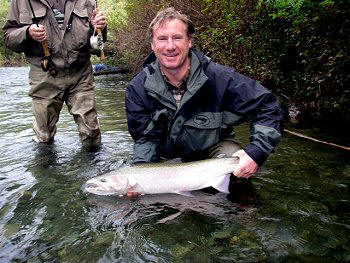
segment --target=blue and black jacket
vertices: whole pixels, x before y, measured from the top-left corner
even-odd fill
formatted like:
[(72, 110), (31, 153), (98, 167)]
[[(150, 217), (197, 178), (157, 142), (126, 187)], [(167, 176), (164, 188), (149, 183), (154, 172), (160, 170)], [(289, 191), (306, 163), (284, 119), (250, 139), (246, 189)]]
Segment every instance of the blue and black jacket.
[(126, 91), (126, 111), (129, 131), (134, 141), (134, 151), (133, 162), (157, 162), (161, 157), (170, 158), (180, 157), (184, 160), (193, 160), (200, 159), (208, 149), (222, 140), (234, 136), (234, 127), (246, 121), (250, 121), (250, 144), (243, 148), (249, 156), (259, 165), (263, 163), (279, 142), (281, 138), (282, 121), (283, 117), (282, 110), (276, 97), (256, 81), (237, 73), (234, 69), (215, 63), (198, 50), (191, 49), (190, 54), (191, 64), (189, 76), (187, 83), (187, 89), (177, 109), (176, 102), (161, 73), (157, 59), (146, 65), (144, 69), (135, 77), (131, 81)]

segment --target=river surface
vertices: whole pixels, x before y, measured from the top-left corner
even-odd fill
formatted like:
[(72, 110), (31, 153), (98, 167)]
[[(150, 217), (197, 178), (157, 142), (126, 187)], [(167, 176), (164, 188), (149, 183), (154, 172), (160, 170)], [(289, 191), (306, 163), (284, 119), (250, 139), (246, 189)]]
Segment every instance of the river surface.
[[(119, 75), (99, 76), (95, 78), (97, 105), (102, 132), (102, 148), (96, 152), (87, 152), (81, 148), (75, 122), (64, 107), (60, 118), (54, 144), (44, 147), (33, 142), (31, 101), (27, 94), (29, 90), (27, 78), (28, 67), (0, 69), (0, 262), (350, 262), (350, 157), (348, 152), (292, 136), (286, 135), (274, 153), (251, 181), (234, 184), (230, 195), (199, 190), (191, 197), (170, 194), (162, 195), (147, 195), (132, 199), (124, 197), (101, 197), (87, 194), (82, 191), (82, 186), (88, 179), (128, 164), (132, 153), (132, 141), (127, 130), (124, 105), (124, 91), (128, 81)], [(248, 129), (244, 125), (238, 129), (238, 140), (243, 144), (247, 143)]]

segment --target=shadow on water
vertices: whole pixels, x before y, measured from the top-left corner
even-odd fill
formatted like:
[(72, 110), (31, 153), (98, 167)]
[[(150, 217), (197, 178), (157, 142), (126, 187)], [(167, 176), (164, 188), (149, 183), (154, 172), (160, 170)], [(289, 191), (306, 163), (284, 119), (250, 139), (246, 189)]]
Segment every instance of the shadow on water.
[(56, 147), (54, 143), (50, 144), (38, 143), (35, 147), (34, 151), (36, 152), (35, 155), (34, 161), (35, 159), (35, 161), (33, 165), (38, 167), (47, 168), (50, 166), (55, 165), (57, 158), (57, 152)]
[(155, 261), (160, 260), (168, 261), (184, 259), (194, 259), (199, 262), (205, 259), (220, 259), (220, 253), (208, 253), (215, 241), (229, 242), (230, 234), (220, 230), (222, 226), (236, 220), (244, 215), (246, 221), (257, 209), (252, 206), (238, 206), (229, 201), (226, 195), (221, 193), (214, 194), (201, 191), (193, 192), (193, 197), (171, 194), (147, 195), (131, 199), (126, 197), (105, 197), (88, 195), (87, 202), (90, 208), (88, 215), (91, 227), (111, 234), (111, 245), (104, 254), (102, 258), (107, 261), (116, 262), (127, 260), (131, 262), (140, 261)]
[[(116, 76), (96, 77), (96, 101), (102, 129), (102, 146), (96, 151), (87, 151), (81, 146), (74, 121), (65, 108), (61, 115), (54, 143), (50, 145), (35, 144), (31, 139), (33, 135), (31, 107), (28, 95), (27, 68), (0, 68), (0, 78), (3, 84), (0, 88), (0, 95), (3, 99), (0, 110), (0, 262), (350, 262), (350, 195), (349, 191), (350, 169), (350, 157), (348, 153), (287, 135), (259, 172), (252, 179), (231, 181), (231, 194), (227, 196), (210, 189), (195, 192), (193, 198), (179, 195), (147, 195), (132, 199), (116, 197), (103, 197), (86, 194), (82, 190), (82, 185), (90, 178), (119, 168), (129, 163), (132, 150), (132, 141), (127, 131), (124, 104), (124, 92), (127, 82)], [(242, 126), (237, 129), (238, 139), (243, 146), (247, 143), (249, 126)]]
[[(39, 167), (46, 168), (57, 165), (57, 160), (58, 156), (57, 147), (55, 142), (50, 144), (38, 143), (34, 146), (35, 156), (33, 160), (33, 166)], [(82, 146), (76, 154), (72, 156), (72, 163), (89, 163), (93, 162), (94, 158), (97, 158), (103, 146)]]
[(229, 200), (238, 206), (245, 207), (253, 206), (254, 207), (261, 207), (262, 205), (261, 200), (260, 200), (257, 192), (251, 179), (245, 179), (231, 178), (230, 187), (229, 186), (230, 195), (228, 195), (228, 200)]

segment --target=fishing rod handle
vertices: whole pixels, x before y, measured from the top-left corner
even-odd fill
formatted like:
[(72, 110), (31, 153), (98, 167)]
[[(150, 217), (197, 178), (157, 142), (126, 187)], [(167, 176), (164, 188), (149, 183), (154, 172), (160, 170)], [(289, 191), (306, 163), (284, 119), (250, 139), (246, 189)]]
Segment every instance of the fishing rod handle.
[(47, 40), (43, 40), (45, 41), (41, 42), (42, 47), (44, 51), (45, 56), (48, 57), (50, 56), (50, 53), (48, 47)]

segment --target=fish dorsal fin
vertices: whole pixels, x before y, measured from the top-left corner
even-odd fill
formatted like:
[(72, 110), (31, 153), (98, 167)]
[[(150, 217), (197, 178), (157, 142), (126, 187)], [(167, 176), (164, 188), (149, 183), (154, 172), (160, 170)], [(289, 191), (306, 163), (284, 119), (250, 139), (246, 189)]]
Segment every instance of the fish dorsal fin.
[(227, 174), (222, 176), (214, 178), (215, 179), (211, 180), (211, 186), (221, 192), (229, 194), (229, 188), (230, 178), (231, 174)]

